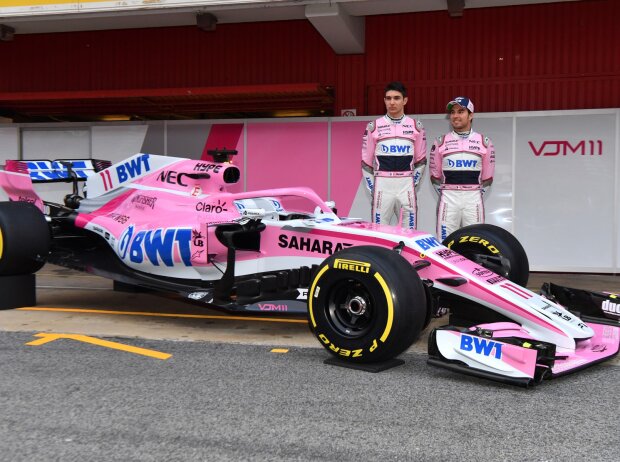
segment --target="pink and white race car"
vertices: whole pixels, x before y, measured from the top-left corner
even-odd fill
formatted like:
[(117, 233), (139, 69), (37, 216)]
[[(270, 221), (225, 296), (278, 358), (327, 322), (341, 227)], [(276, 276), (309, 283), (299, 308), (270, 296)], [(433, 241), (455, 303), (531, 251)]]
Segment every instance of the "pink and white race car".
[[(233, 193), (226, 188), (240, 180), (240, 171), (231, 161), (234, 151), (212, 151), (213, 161), (193, 160), (140, 153), (116, 164), (94, 160), (8, 161), (0, 174), (0, 186), (10, 201), (0, 203), (0, 277), (35, 273), (46, 262), (110, 278), (122, 284), (175, 293), (189, 300), (234, 311), (306, 314), (313, 334), (332, 355), (349, 364), (386, 362), (406, 350), (429, 324), (431, 319), (449, 311), (448, 324), (430, 332), (428, 363), (465, 373), (524, 386), (584, 368), (618, 354), (620, 339), (620, 305), (615, 295), (583, 291), (547, 284), (540, 295), (525, 288), (529, 274), (528, 260), (520, 243), (504, 229), (490, 225), (475, 225), (458, 230), (441, 243), (431, 234), (336, 216), (334, 206), (324, 201), (308, 188), (289, 188)], [(62, 204), (43, 201), (32, 186), (35, 182), (73, 182), (73, 192), (65, 197)]]

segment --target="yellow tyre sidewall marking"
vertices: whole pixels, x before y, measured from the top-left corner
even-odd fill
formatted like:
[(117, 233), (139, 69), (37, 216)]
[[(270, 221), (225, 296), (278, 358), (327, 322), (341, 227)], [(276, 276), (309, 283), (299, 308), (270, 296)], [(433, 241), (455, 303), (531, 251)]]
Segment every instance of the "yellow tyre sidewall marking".
[(373, 275), (377, 280), (381, 286), (384, 292), (386, 299), (388, 313), (385, 330), (379, 339), (383, 342), (387, 339), (391, 331), (392, 326), (393, 322), (394, 312), (393, 303), (390, 291), (385, 281), (381, 275), (378, 272)]
[(0, 260), (2, 259), (3, 251), (3, 235), (1, 227), (0, 229)]
[(329, 269), (329, 265), (327, 265), (322, 268), (314, 279), (312, 285), (308, 294), (308, 309), (311, 322), (314, 329), (317, 325), (314, 318), (313, 309), (313, 302), (314, 292), (318, 281), (325, 272)]

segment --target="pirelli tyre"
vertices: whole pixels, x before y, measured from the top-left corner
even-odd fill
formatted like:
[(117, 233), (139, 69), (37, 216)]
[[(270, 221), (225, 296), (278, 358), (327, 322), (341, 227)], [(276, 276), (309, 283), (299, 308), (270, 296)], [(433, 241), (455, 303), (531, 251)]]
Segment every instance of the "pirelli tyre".
[(13, 276), (33, 273), (39, 270), (44, 264), (50, 249), (51, 242), (50, 229), (43, 214), (35, 205), (25, 202), (0, 202), (0, 276)]
[(526, 286), (529, 278), (529, 262), (525, 251), (520, 243), (511, 233), (500, 227), (488, 224), (476, 224), (461, 228), (448, 236), (442, 243), (447, 247), (488, 269), (522, 286)]
[(372, 246), (359, 246), (343, 250), (326, 259), (319, 267), (311, 283), (308, 298), (308, 316), (311, 330), (325, 348), (333, 355), (343, 360), (358, 363), (368, 363), (385, 361), (399, 355), (416, 340), (425, 323), (427, 307), (425, 290), (418, 275), (409, 262), (393, 250)]

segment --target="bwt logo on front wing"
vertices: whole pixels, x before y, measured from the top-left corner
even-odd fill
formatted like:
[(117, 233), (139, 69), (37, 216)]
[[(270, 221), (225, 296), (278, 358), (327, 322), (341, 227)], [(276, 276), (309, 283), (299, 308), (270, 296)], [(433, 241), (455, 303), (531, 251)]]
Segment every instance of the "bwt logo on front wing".
[(502, 344), (494, 341), (478, 337), (475, 337), (463, 334), (461, 336), (460, 349), (464, 351), (474, 351), (478, 354), (489, 357), (493, 354), (494, 358), (498, 359), (502, 359)]
[(602, 140), (580, 140), (574, 144), (566, 140), (560, 140), (556, 141), (544, 141), (537, 147), (532, 141), (528, 141), (529, 146), (536, 157), (543, 156), (566, 156), (569, 154), (577, 154), (583, 156), (603, 156), (603, 144)]

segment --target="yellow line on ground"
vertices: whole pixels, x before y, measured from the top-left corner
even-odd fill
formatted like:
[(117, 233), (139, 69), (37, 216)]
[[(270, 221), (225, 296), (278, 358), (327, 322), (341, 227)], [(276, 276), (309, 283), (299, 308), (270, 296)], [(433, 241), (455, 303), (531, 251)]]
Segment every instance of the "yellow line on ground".
[(26, 343), (26, 345), (37, 346), (60, 339), (70, 339), (91, 344), (141, 355), (163, 360), (169, 359), (172, 355), (170, 354), (119, 343), (79, 334), (40, 333), (34, 336), (40, 339)]
[(274, 348), (269, 352), (276, 353), (288, 353), (289, 351), (288, 349), (282, 348)]
[(277, 318), (261, 317), (239, 316), (215, 315), (176, 314), (170, 313), (137, 312), (123, 311), (102, 310), (86, 309), (68, 308), (46, 307), (23, 307), (16, 309), (22, 311), (40, 311), (63, 312), (68, 312), (90, 314), (105, 314), (120, 315), (141, 316), (162, 317), (183, 318), (206, 319), (233, 320), (270, 322), (295, 323), (307, 324), (307, 320), (303, 319), (293, 319)]

